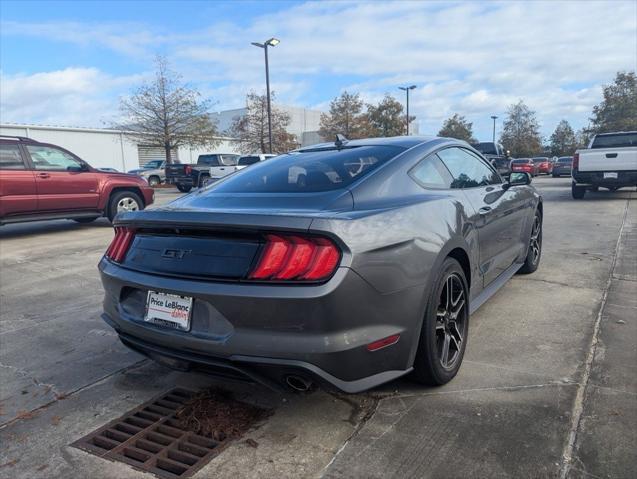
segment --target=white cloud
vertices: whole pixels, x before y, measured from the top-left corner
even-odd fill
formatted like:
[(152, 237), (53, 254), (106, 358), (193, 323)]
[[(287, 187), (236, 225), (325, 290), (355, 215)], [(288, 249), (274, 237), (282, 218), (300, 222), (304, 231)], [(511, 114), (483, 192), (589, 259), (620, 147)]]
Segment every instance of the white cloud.
[[(73, 37), (65, 40), (79, 45), (96, 43), (122, 54), (136, 56), (162, 48), (185, 78), (216, 99), (221, 109), (242, 106), (247, 90), (263, 90), (263, 57), (249, 42), (265, 39), (274, 34), (282, 40), (270, 55), (273, 86), (282, 101), (306, 106), (325, 105), (342, 90), (359, 91), (367, 101), (375, 101), (387, 91), (400, 97), (397, 85), (415, 83), (419, 88), (412, 93), (411, 111), (419, 118), (422, 132), (435, 133), (445, 117), (457, 112), (466, 115), (481, 136), (490, 135), (491, 113), (503, 117), (507, 106), (521, 98), (537, 112), (547, 136), (561, 118), (567, 118), (576, 127), (584, 126), (594, 104), (600, 101), (601, 84), (611, 82), (617, 70), (637, 69), (637, 4), (633, 1), (590, 1), (585, 3), (570, 1), (510, 2), (313, 2), (294, 4), (278, 12), (253, 18), (241, 26), (212, 19), (208, 28), (184, 34), (158, 34), (150, 26), (126, 24), (90, 25), (75, 29)], [(33, 35), (42, 35), (64, 40), (50, 24), (37, 24), (25, 29)], [(99, 97), (100, 91), (86, 89), (87, 98)], [(236, 9), (246, 8), (238, 1)]]
[(142, 80), (143, 76), (115, 77), (106, 74), (95, 68), (81, 68), (71, 67), (63, 70), (39, 73), (29, 75), (23, 74), (7, 75), (0, 72), (0, 118), (3, 122), (30, 123), (71, 126), (102, 126), (111, 122), (117, 115), (117, 93)]

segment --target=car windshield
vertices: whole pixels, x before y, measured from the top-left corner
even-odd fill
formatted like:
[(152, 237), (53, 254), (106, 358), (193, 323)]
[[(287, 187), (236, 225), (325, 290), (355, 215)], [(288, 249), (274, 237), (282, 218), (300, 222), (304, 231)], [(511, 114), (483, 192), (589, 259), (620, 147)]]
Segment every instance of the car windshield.
[(148, 162), (142, 167), (145, 169), (156, 169), (160, 167), (163, 160), (153, 160)]
[(613, 148), (637, 146), (637, 132), (632, 132), (628, 133), (621, 133), (601, 135), (596, 136), (591, 146), (592, 149), (605, 148)]
[(491, 142), (483, 142), (473, 145), (474, 148), (480, 152), (484, 154), (493, 155), (497, 155), (498, 153), (495, 143)]
[(319, 192), (343, 188), (377, 168), (384, 163), (405, 150), (395, 146), (360, 146), (340, 149), (324, 149), (293, 152), (256, 164), (250, 168), (244, 169), (213, 186), (212, 191), (220, 193), (282, 193)]

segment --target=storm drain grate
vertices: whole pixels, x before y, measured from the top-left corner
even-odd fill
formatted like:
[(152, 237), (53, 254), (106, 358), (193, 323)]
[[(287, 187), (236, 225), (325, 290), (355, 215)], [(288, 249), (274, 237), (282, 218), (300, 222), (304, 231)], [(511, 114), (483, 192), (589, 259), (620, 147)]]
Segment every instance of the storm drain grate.
[(153, 473), (162, 478), (183, 478), (191, 475), (217, 455), (229, 440), (217, 441), (185, 430), (176, 419), (176, 412), (184, 403), (194, 396), (194, 392), (182, 389), (174, 389), (140, 406), (75, 442), (72, 446), (105, 458), (126, 463), (137, 469)]

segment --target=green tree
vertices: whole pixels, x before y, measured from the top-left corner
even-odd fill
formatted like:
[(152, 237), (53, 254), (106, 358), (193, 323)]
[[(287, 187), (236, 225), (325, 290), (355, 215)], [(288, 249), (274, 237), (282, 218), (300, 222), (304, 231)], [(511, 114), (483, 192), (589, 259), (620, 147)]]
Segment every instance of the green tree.
[[(388, 137), (404, 135), (406, 130), (404, 110), (402, 104), (391, 95), (387, 94), (378, 105), (367, 104), (367, 113), (365, 117), (367, 124), (366, 132), (368, 137)], [(410, 122), (416, 118), (410, 116)]]
[(126, 136), (138, 143), (164, 148), (167, 163), (171, 162), (171, 151), (183, 146), (196, 147), (213, 147), (219, 143), (216, 126), (208, 111), (210, 102), (202, 100), (199, 92), (182, 83), (181, 76), (171, 70), (165, 58), (158, 56), (156, 60), (156, 70), (154, 79), (136, 89), (131, 96), (120, 101), (120, 109), (124, 122), (118, 126)]
[(598, 133), (618, 131), (632, 131), (637, 130), (637, 78), (635, 72), (618, 72), (613, 84), (603, 86), (603, 100), (593, 108), (590, 129), (591, 133)]
[(528, 157), (536, 155), (542, 151), (542, 140), (539, 130), (539, 125), (536, 119), (535, 112), (526, 106), (521, 99), (519, 102), (511, 105), (507, 111), (507, 116), (503, 124), (503, 131), (500, 140), (505, 149), (510, 151), (512, 157)]
[(363, 107), (363, 102), (360, 98), (359, 94), (351, 94), (346, 91), (330, 102), (330, 106), (329, 113), (321, 113), (319, 135), (328, 141), (333, 140), (337, 134), (341, 134), (349, 139), (364, 138), (367, 128), (365, 114), (362, 113)]
[(558, 156), (563, 156), (572, 155), (579, 145), (574, 131), (571, 127), (567, 120), (561, 120), (550, 137), (549, 149), (551, 155)]
[(469, 143), (476, 143), (477, 141), (473, 136), (472, 123), (467, 121), (465, 117), (456, 113), (451, 117), (445, 120), (438, 134), (439, 137), (455, 138), (456, 139), (463, 140)]
[[(235, 140), (240, 151), (247, 154), (254, 153), (269, 153), (268, 123), (267, 108), (267, 95), (261, 95), (251, 92), (246, 96), (246, 114), (234, 118), (232, 124), (227, 133)], [(271, 97), (272, 143), (272, 153), (284, 153), (296, 148), (298, 144), (294, 136), (285, 130), (290, 122), (289, 114), (277, 108), (274, 104), (275, 96), (272, 92)]]

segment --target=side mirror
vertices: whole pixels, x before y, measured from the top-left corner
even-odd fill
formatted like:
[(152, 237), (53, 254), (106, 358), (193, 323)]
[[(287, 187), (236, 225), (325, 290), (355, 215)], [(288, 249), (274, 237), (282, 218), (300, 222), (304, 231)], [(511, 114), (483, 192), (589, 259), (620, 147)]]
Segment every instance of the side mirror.
[(506, 190), (512, 186), (522, 186), (531, 184), (532, 178), (530, 174), (525, 172), (511, 172), (507, 183), (503, 184)]
[(67, 167), (67, 171), (72, 172), (81, 172), (88, 171), (88, 165), (84, 163), (82, 163), (77, 166), (69, 166)]

